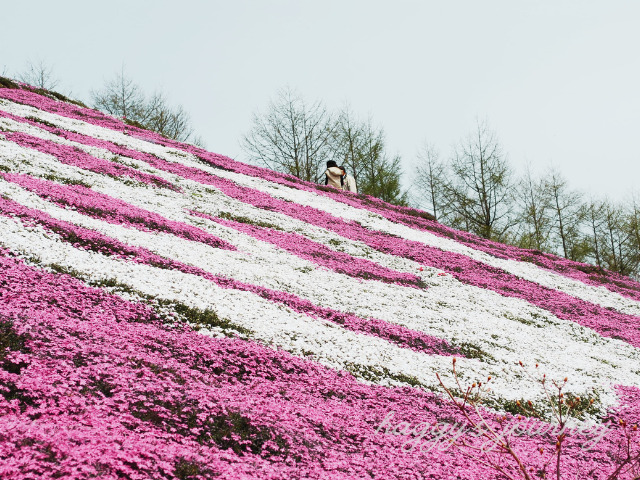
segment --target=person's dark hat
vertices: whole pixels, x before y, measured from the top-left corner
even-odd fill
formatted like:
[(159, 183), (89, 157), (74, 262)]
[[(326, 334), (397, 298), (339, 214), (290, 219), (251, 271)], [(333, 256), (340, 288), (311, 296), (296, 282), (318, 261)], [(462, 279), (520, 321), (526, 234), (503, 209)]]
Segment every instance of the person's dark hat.
[(335, 161), (331, 160), (326, 162), (327, 168), (336, 167), (337, 167), (337, 163)]

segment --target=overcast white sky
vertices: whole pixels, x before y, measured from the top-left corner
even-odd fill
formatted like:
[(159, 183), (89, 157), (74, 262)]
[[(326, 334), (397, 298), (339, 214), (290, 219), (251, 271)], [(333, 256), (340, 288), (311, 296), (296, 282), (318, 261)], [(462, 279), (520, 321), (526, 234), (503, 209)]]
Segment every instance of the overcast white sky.
[(474, 129), (476, 118), (488, 119), (517, 170), (529, 161), (538, 172), (553, 164), (568, 177), (572, 186), (586, 193), (620, 199), (634, 188), (640, 175), (640, 27), (640, 1), (534, 0), (440, 0), (268, 0), (196, 1), (132, 0), (88, 1), (51, 0), (0, 1), (0, 71), (12, 76), (25, 69), (28, 61), (43, 60), (53, 66), (62, 83), (58, 89), (84, 101), (124, 64), (127, 73), (149, 92), (160, 87), (174, 104), (183, 104), (209, 150), (242, 160), (239, 139), (250, 128), (252, 112), (265, 107), (280, 87), (293, 86), (308, 100), (320, 99), (333, 109), (348, 101), (355, 113), (371, 117), (386, 130), (389, 150), (404, 157), (407, 184), (419, 145), (427, 139), (448, 156), (452, 144)]

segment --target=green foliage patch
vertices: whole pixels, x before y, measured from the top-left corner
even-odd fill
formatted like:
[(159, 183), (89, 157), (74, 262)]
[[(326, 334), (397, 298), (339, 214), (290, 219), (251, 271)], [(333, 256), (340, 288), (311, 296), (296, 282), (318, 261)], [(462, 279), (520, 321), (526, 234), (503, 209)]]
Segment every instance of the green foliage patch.
[(285, 230), (281, 227), (274, 224), (253, 219), (247, 217), (241, 216), (236, 215), (229, 212), (221, 212), (217, 214), (219, 217), (224, 219), (256, 226), (263, 228), (266, 228), (283, 231)]
[(15, 89), (19, 89), (21, 88), (19, 84), (8, 78), (0, 76), (0, 87), (2, 88)]

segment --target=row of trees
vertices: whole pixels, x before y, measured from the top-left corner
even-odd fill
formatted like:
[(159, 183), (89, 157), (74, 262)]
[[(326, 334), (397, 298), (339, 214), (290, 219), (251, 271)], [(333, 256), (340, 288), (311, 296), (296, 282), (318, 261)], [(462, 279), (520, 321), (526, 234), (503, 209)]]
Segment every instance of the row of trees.
[(321, 102), (308, 103), (295, 91), (287, 88), (280, 91), (264, 113), (254, 113), (252, 129), (243, 138), (241, 144), (250, 161), (297, 177), (310, 182), (322, 182), (327, 161), (332, 160), (346, 168), (356, 181), (360, 193), (372, 195), (389, 202), (407, 205), (407, 195), (401, 188), (401, 161), (399, 156), (390, 154), (386, 147), (384, 130), (373, 125), (371, 119), (360, 119), (346, 106), (337, 112), (332, 112)]
[(554, 168), (541, 175), (534, 175), (529, 167), (521, 176), (516, 175), (501, 147), (494, 132), (484, 123), (478, 123), (476, 131), (455, 146), (449, 158), (442, 160), (439, 153), (432, 145), (426, 144), (421, 150), (413, 188), (415, 202), (432, 212), (440, 222), (497, 241), (559, 255), (572, 260), (589, 263), (630, 276), (640, 277), (640, 203), (634, 196), (625, 202), (616, 203), (606, 199), (589, 198), (580, 192), (571, 189), (566, 179)]
[(18, 75), (18, 79), (22, 82), (40, 88), (48, 90), (53, 90), (58, 87), (60, 80), (54, 75), (53, 67), (42, 60), (37, 61), (39, 62), (28, 62), (26, 68)]

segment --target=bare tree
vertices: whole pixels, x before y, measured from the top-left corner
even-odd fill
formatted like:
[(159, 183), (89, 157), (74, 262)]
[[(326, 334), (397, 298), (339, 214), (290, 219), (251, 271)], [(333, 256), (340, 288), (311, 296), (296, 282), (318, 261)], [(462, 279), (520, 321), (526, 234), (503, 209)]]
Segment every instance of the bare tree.
[(591, 254), (596, 265), (600, 267), (603, 267), (602, 250), (602, 244), (601, 233), (606, 206), (604, 202), (591, 198), (586, 206), (586, 222), (587, 220), (591, 247)]
[(453, 211), (451, 217), (454, 224), (485, 238), (503, 240), (510, 228), (516, 223), (513, 205), (514, 184), (512, 170), (494, 132), (490, 130), (486, 123), (477, 122), (476, 131), (460, 142), (454, 152), (451, 162), (451, 180), (445, 187), (446, 198)]
[(570, 190), (566, 180), (557, 170), (553, 169), (548, 173), (545, 187), (549, 189), (555, 225), (554, 230), (561, 248), (561, 254), (566, 258), (582, 262), (588, 254), (588, 244), (581, 232), (583, 220), (587, 217), (587, 212), (582, 200), (582, 194)]
[(630, 231), (638, 249), (640, 255), (640, 201), (635, 194), (632, 194), (629, 203), (629, 223)]
[(335, 128), (332, 116), (320, 101), (308, 105), (299, 94), (290, 88), (286, 88), (279, 91), (275, 100), (271, 100), (265, 114), (255, 113), (253, 117), (253, 126), (249, 133), (244, 136), (240, 143), (252, 162), (262, 164), (272, 169), (290, 174), (307, 181), (318, 182), (325, 169), (324, 163), (333, 157), (334, 151), (332, 144)]
[(356, 117), (347, 105), (345, 106), (336, 118), (333, 130), (334, 134), (332, 145), (334, 159), (341, 162), (350, 172), (358, 184), (363, 182), (370, 183), (374, 175), (375, 165), (384, 156), (385, 144), (385, 135), (383, 129), (374, 127), (371, 118), (363, 120)]
[(628, 203), (627, 216), (627, 227), (630, 237), (629, 247), (632, 253), (633, 260), (632, 258), (633, 267), (630, 275), (637, 279), (640, 277), (640, 202), (637, 197), (633, 192)]
[(123, 67), (118, 75), (107, 82), (102, 90), (92, 92), (93, 103), (95, 107), (112, 115), (122, 117), (128, 122), (156, 132), (166, 137), (179, 141), (185, 141), (193, 140), (196, 145), (203, 145), (201, 137), (193, 137), (193, 131), (189, 114), (181, 106), (171, 107), (162, 92), (156, 92), (148, 100), (142, 90), (132, 79), (125, 75)]
[(523, 248), (535, 249), (541, 251), (551, 251), (550, 235), (552, 227), (552, 217), (550, 192), (543, 178), (535, 178), (531, 171), (530, 165), (526, 167), (525, 173), (517, 185), (517, 203), (520, 214), (519, 231), (516, 237), (516, 244)]
[(637, 212), (633, 203), (627, 208), (620, 204), (615, 204), (605, 199), (603, 203), (602, 238), (601, 243), (602, 247), (601, 254), (605, 267), (624, 275), (637, 275), (640, 258), (640, 250), (638, 249)]
[(187, 141), (192, 137), (193, 133), (189, 114), (180, 106), (173, 108), (169, 107), (163, 93), (155, 93), (146, 105), (147, 118), (144, 120), (144, 124), (149, 128), (167, 137), (180, 141)]
[(445, 200), (445, 187), (448, 181), (447, 172), (445, 164), (440, 161), (440, 154), (434, 145), (425, 142), (420, 149), (417, 156), (419, 162), (416, 168), (414, 181), (413, 185), (417, 191), (419, 202), (429, 208), (436, 220), (442, 217), (446, 217), (444, 210), (447, 203)]
[(33, 86), (47, 90), (52, 90), (59, 85), (59, 80), (55, 77), (52, 66), (41, 59), (36, 62), (29, 61), (25, 70), (18, 75), (18, 79), (23, 82)]
[(147, 120), (149, 115), (144, 94), (138, 85), (129, 77), (125, 75), (123, 67), (118, 75), (105, 83), (104, 87), (100, 90), (91, 92), (94, 106), (99, 109), (112, 115), (122, 117), (143, 124)]
[(334, 136), (332, 141), (335, 159), (340, 161), (342, 165), (348, 168), (357, 183), (364, 167), (363, 156), (367, 141), (362, 122), (356, 119), (349, 106), (345, 105), (340, 113), (335, 120), (335, 124), (333, 130)]
[(609, 269), (619, 272), (625, 270), (624, 259), (622, 253), (622, 245), (624, 242), (624, 234), (622, 231), (622, 212), (607, 200), (604, 204), (604, 226), (606, 238), (605, 246), (606, 244), (605, 257)]

